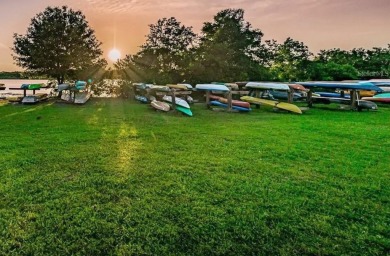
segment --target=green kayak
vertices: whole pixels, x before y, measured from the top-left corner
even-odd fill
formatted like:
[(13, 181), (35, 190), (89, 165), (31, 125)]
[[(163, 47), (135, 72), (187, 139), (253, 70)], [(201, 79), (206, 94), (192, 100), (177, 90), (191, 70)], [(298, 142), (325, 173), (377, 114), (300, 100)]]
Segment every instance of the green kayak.
[(29, 84), (28, 87), (29, 90), (36, 90), (41, 88), (42, 86), (42, 84)]

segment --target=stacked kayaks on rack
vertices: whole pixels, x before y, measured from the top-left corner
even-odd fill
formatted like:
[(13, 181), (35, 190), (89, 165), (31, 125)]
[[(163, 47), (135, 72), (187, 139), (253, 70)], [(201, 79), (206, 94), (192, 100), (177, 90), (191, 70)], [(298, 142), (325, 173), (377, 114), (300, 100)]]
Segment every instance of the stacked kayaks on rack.
[[(184, 100), (180, 98), (176, 97), (175, 96), (175, 100), (176, 110), (177, 110), (189, 116), (193, 116), (192, 112), (188, 103)], [(173, 102), (172, 96), (171, 96), (165, 95), (167, 96), (163, 96), (163, 100), (170, 103), (174, 103)]]

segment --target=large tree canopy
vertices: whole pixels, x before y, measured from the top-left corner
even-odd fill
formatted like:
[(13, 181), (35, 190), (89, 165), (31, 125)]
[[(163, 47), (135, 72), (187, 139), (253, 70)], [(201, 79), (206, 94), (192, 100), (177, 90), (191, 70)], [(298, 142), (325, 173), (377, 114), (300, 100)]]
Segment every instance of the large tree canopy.
[(25, 35), (14, 34), (14, 46), (13, 50), (15, 54), (13, 56), (17, 65), (39, 74), (44, 74), (57, 79), (58, 83), (63, 83), (66, 78), (76, 79), (87, 76), (91, 77), (100, 69), (106, 65), (106, 61), (100, 58), (102, 51), (100, 48), (101, 43), (97, 40), (93, 30), (91, 29), (82, 12), (73, 10), (65, 6), (61, 7), (49, 7), (34, 17)]
[(191, 69), (192, 80), (199, 82), (203, 82), (215, 80), (220, 81), (251, 80), (265, 78), (261, 65), (263, 61), (264, 51), (264, 47), (261, 42), (263, 34), (260, 30), (252, 29), (250, 23), (244, 21), (244, 11), (241, 9), (227, 9), (219, 12), (214, 18), (213, 22), (206, 22), (202, 29), (202, 35), (201, 42), (194, 55), (194, 61), (192, 62)]
[(150, 33), (146, 36), (147, 38), (146, 43), (141, 46), (141, 51), (132, 56), (126, 56), (124, 60), (118, 62), (116, 66), (124, 76), (130, 78), (134, 81), (141, 79), (146, 82), (159, 83), (169, 83), (182, 82), (185, 76), (185, 70), (187, 66), (187, 56), (191, 47), (196, 39), (196, 36), (193, 32), (191, 27), (187, 27), (183, 25), (173, 17), (167, 18), (159, 19), (156, 24), (149, 25), (150, 29)]

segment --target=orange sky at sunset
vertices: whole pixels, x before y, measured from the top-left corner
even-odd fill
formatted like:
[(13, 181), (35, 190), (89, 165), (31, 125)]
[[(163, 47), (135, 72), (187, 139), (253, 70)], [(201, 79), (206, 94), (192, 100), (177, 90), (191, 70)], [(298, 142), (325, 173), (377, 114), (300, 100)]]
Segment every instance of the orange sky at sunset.
[(96, 32), (97, 38), (103, 43), (102, 47), (106, 60), (109, 50), (115, 47), (121, 51), (122, 55), (137, 52), (138, 48), (145, 40), (145, 35), (149, 32), (148, 24), (154, 23), (160, 18), (174, 16), (185, 25), (194, 27), (194, 31), (198, 33), (204, 21), (211, 21), (214, 15), (219, 11), (226, 8), (243, 8), (245, 12), (245, 17), (254, 27), (262, 30), (265, 35), (263, 39), (275, 39), (280, 42), (289, 36), (296, 40), (303, 41), (314, 54), (321, 49), (337, 48), (348, 49), (356, 47), (370, 48), (375, 46), (386, 47), (390, 42), (390, 33), (389, 29), (390, 21), (390, 0), (343, 0), (264, 0), (260, 1), (234, 0), (229, 1), (217, 0), (213, 1), (199, 0), (195, 1), (165, 0), (25, 0), (0, 0), (0, 11), (2, 19), (0, 27), (0, 71), (9, 71), (20, 70), (13, 63), (10, 49), (13, 43), (13, 33), (25, 34), (31, 18), (48, 6), (56, 6), (67, 5), (74, 9), (79, 9), (85, 14), (90, 25)]

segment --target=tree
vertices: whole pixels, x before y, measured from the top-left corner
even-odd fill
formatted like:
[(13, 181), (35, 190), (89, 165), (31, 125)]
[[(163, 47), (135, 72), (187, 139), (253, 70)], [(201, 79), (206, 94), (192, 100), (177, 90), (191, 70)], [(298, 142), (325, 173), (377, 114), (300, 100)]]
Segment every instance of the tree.
[(116, 67), (121, 70), (125, 77), (128, 79), (130, 78), (135, 81), (141, 78), (146, 82), (157, 83), (169, 83), (182, 82), (185, 77), (185, 71), (188, 65), (186, 60), (190, 50), (196, 40), (196, 36), (191, 27), (187, 27), (183, 25), (173, 17), (167, 18), (159, 19), (156, 24), (149, 25), (150, 29), (150, 33), (146, 36), (147, 38), (146, 42), (141, 46), (141, 50), (135, 55), (126, 57), (123, 61), (117, 63)]
[(22, 35), (14, 34), (14, 59), (17, 65), (39, 74), (44, 74), (57, 80), (59, 84), (64, 82), (68, 78), (77, 80), (79, 76), (91, 76), (93, 72), (96, 72), (106, 65), (106, 61), (100, 58), (102, 51), (100, 48), (101, 43), (97, 40), (93, 30), (89, 26), (89, 25), (81, 11), (75, 11), (65, 6), (61, 7), (48, 7), (42, 12), (38, 14), (32, 19), (27, 31), (26, 35)]
[(202, 30), (201, 42), (198, 48), (196, 49), (191, 67), (192, 80), (199, 82), (214, 81), (256, 80), (261, 79), (265, 77), (265, 68), (261, 66), (263, 60), (264, 50), (264, 46), (261, 42), (263, 34), (260, 30), (252, 29), (250, 23), (244, 21), (244, 11), (241, 9), (227, 9), (218, 12), (213, 21), (204, 23)]
[(294, 81), (307, 79), (308, 75), (307, 76), (306, 69), (308, 68), (312, 54), (309, 50), (307, 46), (302, 42), (296, 41), (291, 38), (287, 38), (283, 44), (279, 44), (275, 41), (269, 42), (269, 48), (271, 52), (272, 60), (271, 72), (273, 72), (275, 80), (284, 81)]

